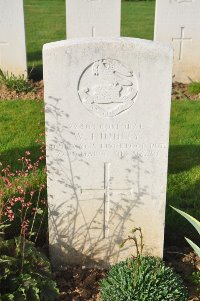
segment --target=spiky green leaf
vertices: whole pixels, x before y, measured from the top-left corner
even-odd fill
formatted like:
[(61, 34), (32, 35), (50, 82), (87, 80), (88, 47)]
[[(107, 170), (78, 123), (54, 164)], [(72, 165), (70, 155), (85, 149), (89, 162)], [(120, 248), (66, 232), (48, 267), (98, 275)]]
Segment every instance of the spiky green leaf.
[(190, 215), (172, 206), (171, 206), (172, 208), (184, 217), (192, 224), (199, 234), (200, 234), (200, 222), (196, 219)]
[(198, 256), (200, 257), (200, 248), (194, 243), (189, 239), (187, 238), (185, 238), (186, 240), (190, 245)]

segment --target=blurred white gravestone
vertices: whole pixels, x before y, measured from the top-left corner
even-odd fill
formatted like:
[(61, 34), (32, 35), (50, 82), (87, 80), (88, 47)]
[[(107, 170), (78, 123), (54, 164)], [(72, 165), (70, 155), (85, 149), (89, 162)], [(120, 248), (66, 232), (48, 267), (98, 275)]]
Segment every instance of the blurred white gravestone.
[(45, 94), (46, 134), (48, 181), (50, 252), (54, 265), (66, 263), (92, 265), (96, 262), (102, 265), (113, 263), (130, 255), (133, 247), (120, 249), (118, 244), (130, 234), (131, 229), (141, 226), (144, 237), (145, 252), (157, 256), (162, 256), (164, 231), (169, 129), (172, 68), (172, 49), (159, 43), (137, 39), (123, 38), (90, 38), (63, 41), (44, 45), (43, 53)]
[(154, 40), (169, 43), (173, 46), (174, 50), (174, 68), (173, 72), (174, 76), (174, 80), (177, 81), (186, 83), (192, 81), (200, 81), (200, 29), (200, 0), (156, 0), (156, 10), (155, 25)]
[(67, 20), (67, 38), (93, 37), (120, 37), (121, 8), (121, 0), (66, 0)]
[(26, 51), (25, 36), (24, 13), (23, 0), (0, 0), (0, 68), (5, 72), (12, 73), (17, 76), (24, 74), (25, 76), (27, 73)]

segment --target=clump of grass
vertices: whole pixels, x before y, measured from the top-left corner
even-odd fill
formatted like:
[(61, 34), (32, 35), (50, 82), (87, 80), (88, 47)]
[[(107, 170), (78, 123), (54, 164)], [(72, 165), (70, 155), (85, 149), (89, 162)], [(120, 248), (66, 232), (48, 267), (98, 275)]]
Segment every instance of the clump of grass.
[(34, 90), (34, 88), (31, 82), (26, 79), (25, 75), (21, 75), (17, 76), (11, 73), (10, 75), (8, 72), (3, 72), (0, 68), (0, 84), (2, 84), (6, 86), (10, 91), (15, 91), (18, 93), (26, 92), (24, 93), (33, 92)]
[(200, 82), (193, 82), (189, 84), (188, 87), (188, 92), (194, 95), (196, 95), (200, 93)]

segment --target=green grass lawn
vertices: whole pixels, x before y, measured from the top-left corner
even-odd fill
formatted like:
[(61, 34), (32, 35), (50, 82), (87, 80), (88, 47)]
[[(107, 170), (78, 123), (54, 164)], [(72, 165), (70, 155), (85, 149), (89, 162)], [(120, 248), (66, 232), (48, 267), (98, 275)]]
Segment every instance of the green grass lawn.
[[(172, 106), (170, 138), (169, 160), (168, 177), (168, 186), (167, 203), (184, 210), (188, 212), (200, 220), (200, 125), (200, 102), (182, 101), (184, 102), (173, 102)], [(166, 227), (167, 243), (183, 242), (183, 236), (187, 236), (193, 235), (195, 240), (196, 233), (188, 223), (168, 206), (167, 205)]]
[[(200, 102), (194, 102), (183, 101), (179, 102), (173, 102), (172, 108), (170, 138), (169, 165), (166, 226), (166, 244), (176, 244), (184, 242), (184, 235), (191, 236), (196, 234), (185, 220), (182, 218), (169, 207), (170, 204), (187, 211), (200, 219), (200, 210), (199, 206), (200, 194), (200, 116)], [(9, 164), (18, 169), (19, 162), (16, 160), (23, 155), (26, 150), (30, 150), (33, 158), (36, 158), (39, 154), (39, 147), (35, 141), (38, 137), (39, 133), (44, 132), (44, 122), (43, 103), (34, 101), (4, 101), (0, 102), (0, 161), (4, 165)], [(65, 0), (25, 0), (26, 27), (27, 35), (28, 62), (29, 68), (35, 67), (33, 75), (36, 78), (41, 78), (42, 74), (42, 64), (41, 55), (42, 45), (47, 42), (64, 39), (65, 37)], [(122, 2), (122, 36), (130, 36), (152, 39), (153, 35), (154, 11), (155, 3), (150, 1), (139, 1), (135, 2)]]
[(147, 1), (138, 1), (134, 2), (122, 2), (122, 12), (121, 31), (121, 36), (140, 38), (153, 40), (154, 23), (155, 7), (155, 2)]
[(18, 158), (24, 155), (25, 150), (30, 150), (33, 159), (37, 159), (39, 155), (39, 146), (36, 142), (39, 138), (39, 133), (44, 133), (44, 122), (43, 101), (32, 101), (16, 100), (14, 101), (0, 101), (0, 106), (0, 162), (2, 162), (4, 167), (9, 164), (15, 169), (17, 169), (19, 165)]
[(54, 41), (62, 40), (65, 39), (66, 33), (65, 26), (65, 0), (24, 0), (25, 14), (26, 33), (27, 49), (27, 53), (29, 72), (33, 68), (32, 72), (31, 77), (38, 79), (42, 79), (42, 50), (43, 44)]

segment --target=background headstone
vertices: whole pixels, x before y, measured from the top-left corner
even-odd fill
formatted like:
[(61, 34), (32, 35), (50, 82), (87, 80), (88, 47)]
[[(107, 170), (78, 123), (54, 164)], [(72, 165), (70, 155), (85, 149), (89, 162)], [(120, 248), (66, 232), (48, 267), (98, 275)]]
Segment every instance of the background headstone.
[(184, 82), (190, 82), (190, 78), (194, 81), (200, 81), (200, 9), (200, 0), (157, 0), (156, 3), (155, 31), (154, 35), (154, 39), (158, 41), (170, 43), (174, 49), (174, 68), (173, 72), (175, 81)]
[(141, 227), (144, 236), (145, 252), (162, 257), (163, 248), (168, 152), (172, 68), (172, 49), (159, 43), (136, 39), (122, 38), (111, 39), (105, 38), (97, 38), (63, 41), (55, 43), (46, 44), (43, 51), (45, 96), (47, 161), (48, 177), (48, 198), (50, 214), (49, 228), (50, 234), (50, 250), (54, 264), (63, 263), (85, 264), (92, 265), (97, 261), (103, 265), (116, 262), (121, 259), (131, 255), (133, 248), (131, 244), (123, 249), (119, 249), (119, 243), (128, 236), (134, 227)]
[(27, 73), (26, 50), (25, 37), (24, 14), (23, 4), (23, 0), (0, 0), (0, 68), (5, 72), (12, 73), (16, 75), (16, 76), (24, 74), (25, 76)]
[(121, 0), (66, 0), (67, 20), (67, 38), (92, 37), (116, 37), (120, 36), (121, 9)]

